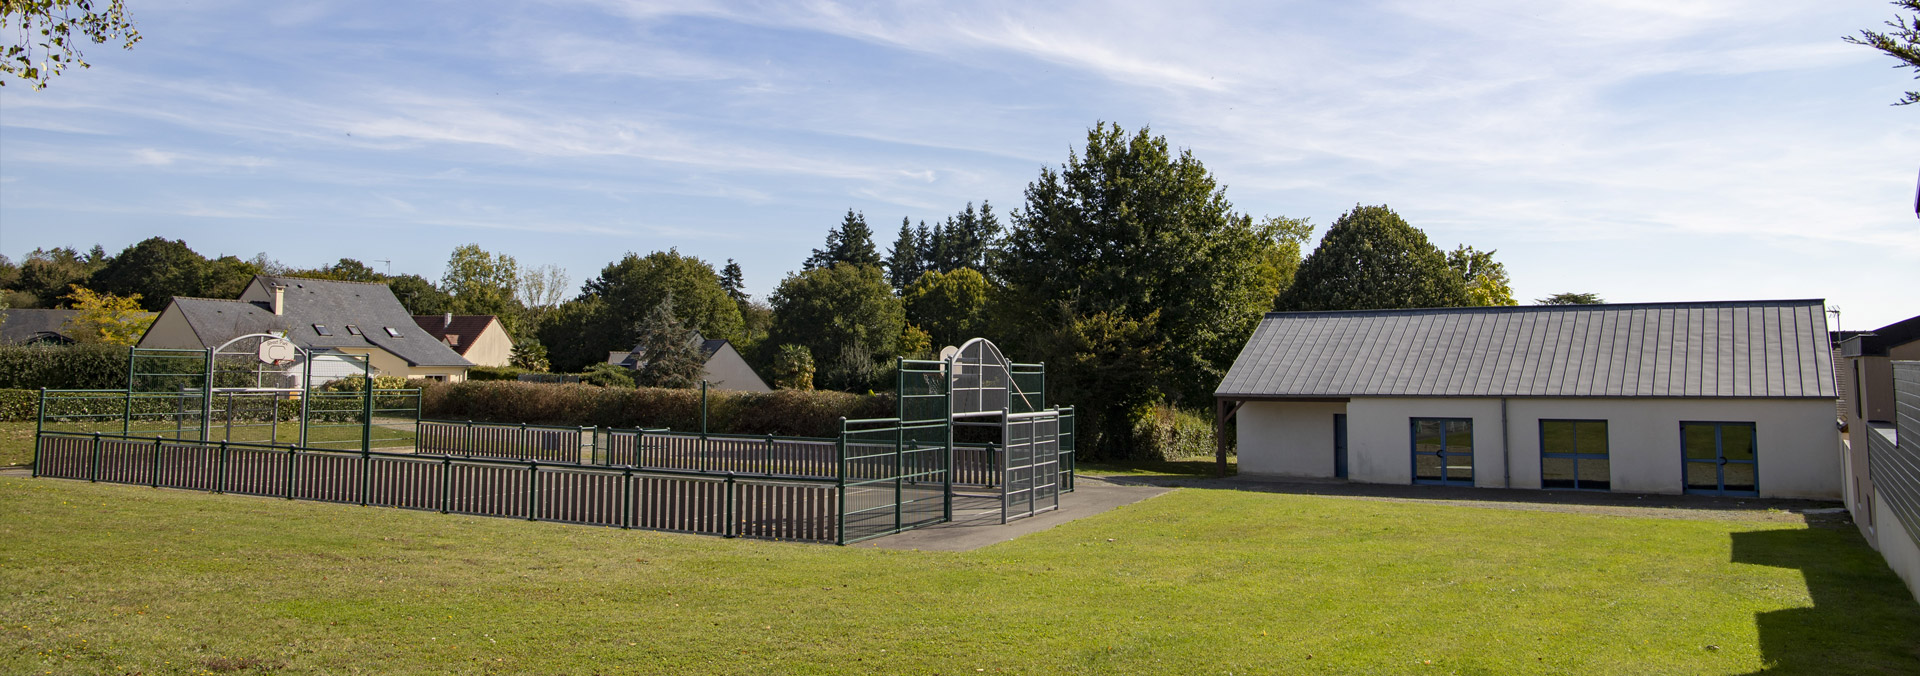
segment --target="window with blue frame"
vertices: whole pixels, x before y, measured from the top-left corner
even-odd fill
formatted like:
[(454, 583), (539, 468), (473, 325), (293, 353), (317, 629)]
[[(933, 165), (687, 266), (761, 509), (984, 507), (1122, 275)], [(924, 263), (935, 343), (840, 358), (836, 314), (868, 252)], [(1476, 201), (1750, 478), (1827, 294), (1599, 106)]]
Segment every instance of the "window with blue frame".
[(1586, 490), (1610, 490), (1610, 470), (1607, 421), (1601, 420), (1544, 420), (1540, 420), (1541, 459), (1541, 488), (1552, 488)]

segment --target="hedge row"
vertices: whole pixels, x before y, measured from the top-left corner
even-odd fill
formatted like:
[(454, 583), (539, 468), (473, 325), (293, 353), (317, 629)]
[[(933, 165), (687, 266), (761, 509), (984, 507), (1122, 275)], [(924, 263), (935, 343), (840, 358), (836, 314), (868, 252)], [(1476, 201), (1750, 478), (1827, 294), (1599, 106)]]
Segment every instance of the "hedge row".
[[(1214, 455), (1216, 451), (1212, 420), (1200, 413), (1164, 406), (1156, 406), (1136, 411), (1133, 429), (1132, 446), (1127, 454), (1130, 459), (1163, 461)], [(1233, 451), (1233, 440), (1230, 427), (1228, 441), (1229, 452)]]
[[(113, 421), (126, 412), (126, 401), (119, 397), (62, 397), (49, 397), (48, 418), (56, 421), (107, 420), (96, 416), (113, 416)], [(316, 397), (307, 412), (313, 422), (356, 422), (363, 416), (364, 404), (356, 397)], [(0, 389), (0, 422), (34, 422), (39, 412), (39, 390)], [(180, 413), (181, 400), (169, 397), (137, 398), (132, 411), (137, 418), (152, 419), (157, 416), (172, 416)], [(407, 410), (403, 415), (410, 416), (414, 401), (410, 396), (403, 395), (377, 395), (374, 404), (383, 417), (390, 410)], [(257, 402), (236, 402), (237, 420), (265, 420), (265, 405)], [(280, 421), (297, 420), (301, 411), (300, 400), (282, 399), (278, 403)], [(199, 407), (198, 399), (188, 399), (186, 406)], [(335, 388), (329, 391), (354, 391), (358, 388)], [(89, 416), (85, 418), (68, 418), (71, 416)]]
[(124, 389), (127, 385), (128, 347), (99, 344), (0, 346), (0, 389)]
[[(700, 392), (696, 389), (635, 388), (607, 388), (577, 384), (550, 384), (510, 381), (471, 381), (430, 386), (424, 390), (423, 416), (435, 419), (631, 428), (636, 427), (662, 427), (690, 431), (700, 429)], [(840, 417), (852, 419), (892, 417), (896, 412), (892, 395), (858, 395), (840, 392), (785, 390), (763, 393), (714, 390), (709, 393), (709, 432), (818, 437), (837, 437)]]

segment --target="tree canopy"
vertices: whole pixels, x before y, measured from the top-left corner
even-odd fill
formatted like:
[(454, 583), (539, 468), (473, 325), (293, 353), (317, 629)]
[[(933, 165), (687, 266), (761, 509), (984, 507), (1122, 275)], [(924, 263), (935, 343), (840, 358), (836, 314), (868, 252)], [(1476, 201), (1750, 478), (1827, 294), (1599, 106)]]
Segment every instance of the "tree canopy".
[[(1006, 286), (995, 313), (1015, 334), (1000, 336), (1050, 364), (1050, 380), (1060, 385), (1062, 398), (1087, 407), (1109, 434), (1125, 436), (1129, 409), (1140, 395), (1194, 405), (1206, 400), (1281, 284), (1281, 241), (1234, 211), (1221, 186), (1190, 151), (1173, 152), (1167, 141), (1144, 128), (1130, 134), (1118, 125), (1102, 123), (1089, 130), (1083, 153), (1071, 153), (1060, 169), (1045, 168), (1027, 188), (1025, 205), (1012, 215), (1012, 227), (991, 258), (992, 276)], [(1139, 367), (1111, 368), (1092, 355), (1105, 355)]]
[(539, 329), (539, 339), (549, 347), (549, 358), (555, 367), (570, 371), (605, 360), (609, 352), (630, 350), (639, 338), (635, 326), (671, 293), (673, 313), (682, 323), (707, 337), (737, 341), (743, 329), (739, 307), (725, 292), (713, 267), (701, 259), (671, 250), (641, 256), (631, 253), (604, 268), (598, 277), (585, 283), (582, 297), (560, 305)]
[(100, 293), (75, 285), (67, 297), (76, 313), (64, 326), (68, 336), (79, 342), (131, 346), (136, 344), (155, 320), (155, 315), (142, 310), (137, 295), (126, 297)]
[(816, 384), (831, 389), (862, 390), (881, 384), (877, 381), (887, 362), (900, 354), (900, 340), (905, 328), (904, 310), (877, 266), (842, 263), (825, 268), (816, 268), (789, 275), (770, 296), (774, 319), (765, 344), (777, 346), (796, 345), (806, 348), (817, 366)]
[(1470, 306), (1512, 306), (1518, 304), (1513, 295), (1505, 269), (1503, 264), (1493, 260), (1494, 250), (1480, 251), (1463, 244), (1447, 254), (1448, 265), (1460, 276), (1467, 292)]
[(692, 387), (698, 383), (706, 367), (698, 333), (687, 327), (675, 313), (672, 293), (668, 293), (635, 327), (637, 356), (641, 361), (634, 378), (636, 384), (649, 387), (684, 388)]
[[(1891, 31), (1884, 33), (1864, 29), (1856, 36), (1844, 36), (1845, 41), (1873, 48), (1897, 60), (1896, 68), (1905, 68), (1915, 71), (1915, 79), (1920, 79), (1920, 0), (1895, 0), (1891, 3), (1897, 7), (1916, 12), (1912, 17), (1897, 15), (1884, 23)], [(1909, 91), (1893, 105), (1905, 105), (1920, 103), (1920, 91)]]
[(948, 272), (930, 271), (922, 275), (908, 287), (901, 296), (908, 320), (927, 332), (934, 346), (957, 345), (970, 338), (984, 334), (987, 329), (987, 312), (993, 286), (980, 272), (971, 268), (961, 268)]
[(1380, 206), (1357, 206), (1334, 222), (1313, 252), (1303, 261), (1292, 285), (1276, 300), (1275, 309), (1288, 311), (1381, 309), (1462, 306), (1472, 304), (1462, 277), (1449, 266), (1447, 256), (1430, 243), (1425, 235), (1384, 205)]
[[(121, 40), (126, 50), (142, 39), (126, 13), (124, 0), (108, 0), (96, 11), (94, 0), (0, 0), (0, 27), (15, 32), (16, 40), (9, 42), (0, 61), (0, 71), (29, 83), (36, 89), (44, 89), (48, 81), (71, 65), (89, 68), (81, 49), (82, 40), (104, 45), (108, 40)], [(5, 86), (5, 80), (0, 78), (0, 86)]]
[(1596, 294), (1581, 292), (1565, 292), (1554, 294), (1544, 298), (1536, 299), (1535, 303), (1539, 305), (1579, 305), (1604, 304), (1606, 301)]
[(824, 248), (812, 250), (812, 255), (802, 264), (805, 270), (830, 267), (837, 263), (847, 263), (859, 266), (880, 266), (882, 262), (875, 248), (871, 230), (865, 221), (864, 214), (849, 209), (841, 224), (828, 232)]
[(454, 248), (438, 288), (450, 296), (448, 312), (466, 315), (496, 315), (512, 331), (516, 326), (521, 307), (516, 297), (520, 276), (519, 266), (514, 258), (505, 254), (491, 254), (476, 244), (468, 244)]

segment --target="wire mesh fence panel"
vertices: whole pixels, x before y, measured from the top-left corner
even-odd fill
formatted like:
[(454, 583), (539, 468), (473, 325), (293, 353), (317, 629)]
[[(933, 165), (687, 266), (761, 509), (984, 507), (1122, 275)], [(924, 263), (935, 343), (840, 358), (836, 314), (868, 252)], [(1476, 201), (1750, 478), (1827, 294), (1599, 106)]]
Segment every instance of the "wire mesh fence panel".
[(1023, 517), (1058, 508), (1059, 419), (1056, 412), (1046, 411), (1007, 416), (1004, 427), (1005, 451), (1003, 458), (1005, 483), (1002, 487), (1003, 521)]

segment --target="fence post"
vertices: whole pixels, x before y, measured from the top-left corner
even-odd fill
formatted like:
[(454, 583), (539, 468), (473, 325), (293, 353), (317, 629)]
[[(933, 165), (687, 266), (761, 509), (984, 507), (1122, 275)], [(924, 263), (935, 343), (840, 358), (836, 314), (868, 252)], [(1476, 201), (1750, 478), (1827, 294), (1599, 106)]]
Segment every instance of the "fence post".
[(129, 348), (127, 371), (128, 375), (127, 386), (127, 396), (124, 409), (122, 436), (130, 436), (130, 421), (132, 410), (132, 404), (135, 378), (135, 359), (139, 348)]
[(373, 376), (370, 371), (370, 355), (369, 357), (369, 371), (364, 382), (366, 388), (363, 403), (362, 450), (367, 452), (371, 447), (371, 431), (374, 424), (374, 387)]
[(735, 474), (730, 471), (726, 473), (725, 484), (725, 522), (722, 535), (729, 538), (736, 537), (739, 510), (736, 505), (737, 497)]
[(448, 513), (450, 502), (451, 472), (451, 456), (442, 455), (442, 466), (443, 468), (441, 480), (440, 511), (442, 514)]
[(359, 505), (364, 506), (369, 505), (370, 473), (370, 453), (367, 449), (363, 448), (360, 476)]
[(150, 486), (158, 489), (161, 466), (162, 440), (156, 437), (154, 441), (152, 472), (150, 478)]
[[(298, 446), (289, 446), (288, 451), (287, 463), (286, 500), (292, 500), (296, 498)], [(304, 423), (302, 433), (304, 435)]]
[(895, 418), (896, 433), (894, 459), (894, 501), (895, 523), (894, 530), (900, 530), (904, 523), (903, 487), (904, 461), (903, 451), (904, 447), (904, 420)]
[(98, 481), (100, 459), (102, 442), (100, 432), (93, 432), (89, 481), (94, 482)]
[(300, 415), (296, 446), (305, 446), (308, 442), (308, 430), (310, 410), (309, 406), (312, 392), (311, 381), (312, 360), (310, 351), (302, 357), (302, 371), (300, 401)]
[(229, 441), (223, 440), (219, 446), (219, 453), (216, 464), (215, 493), (225, 493), (229, 450)]
[(231, 441), (232, 419), (234, 414), (233, 405), (233, 392), (227, 392), (224, 412), (225, 416), (223, 436), (224, 441)]
[(775, 451), (774, 440), (771, 434), (765, 437), (766, 452), (765, 467), (762, 472), (769, 473), (774, 473)]
[(840, 434), (836, 441), (837, 471), (837, 488), (838, 502), (836, 536), (836, 545), (846, 545), (846, 533), (847, 475), (846, 445), (847, 427), (846, 419), (843, 415), (840, 419)]
[(529, 486), (527, 510), (528, 510), (528, 520), (533, 521), (537, 520), (538, 510), (538, 494), (537, 461), (529, 461)]
[(42, 387), (39, 391), (36, 418), (36, 423), (33, 447), (33, 454), (31, 476), (36, 477), (40, 476), (39, 469), (39, 464), (42, 442), (42, 433), (44, 429), (46, 402), (46, 388)]
[(469, 457), (473, 457), (476, 443), (475, 430), (473, 423), (470, 419), (466, 421), (466, 435), (465, 454)]
[[(576, 426), (576, 434), (573, 452), (575, 462), (579, 461), (582, 448), (585, 444), (585, 427), (581, 426)], [(585, 464), (596, 464), (590, 452)]]
[(213, 403), (212, 399), (214, 375), (215, 371), (214, 348), (208, 348), (205, 360), (205, 371), (203, 375), (202, 400), (202, 415), (200, 427), (200, 441), (209, 441), (211, 431), (210, 428)]
[(945, 468), (943, 480), (943, 522), (951, 522), (953, 518), (953, 488), (956, 456), (952, 410), (952, 380), (951, 376), (952, 362), (948, 360), (942, 362), (942, 369), (941, 373), (944, 405), (945, 457)]
[(621, 517), (621, 528), (630, 529), (634, 510), (632, 502), (632, 475), (631, 468), (623, 468), (622, 478)]

